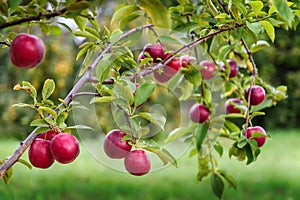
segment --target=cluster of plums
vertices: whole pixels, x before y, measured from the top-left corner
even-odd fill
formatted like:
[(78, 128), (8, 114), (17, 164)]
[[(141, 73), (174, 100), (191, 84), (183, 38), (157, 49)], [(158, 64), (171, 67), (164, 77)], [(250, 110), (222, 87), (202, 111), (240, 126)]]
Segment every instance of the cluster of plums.
[(137, 176), (141, 176), (147, 174), (150, 170), (150, 160), (146, 152), (142, 149), (138, 149), (132, 150), (132, 145), (130, 145), (128, 140), (123, 141), (122, 138), (127, 135), (126, 133), (121, 130), (117, 129), (114, 129), (107, 133), (104, 139), (104, 151), (108, 157), (109, 157), (113, 159), (124, 159), (124, 164), (127, 171), (131, 174)]
[[(173, 58), (172, 60), (163, 67), (161, 71), (157, 70), (153, 72), (153, 75), (156, 80), (160, 82), (166, 82), (179, 71), (181, 67), (187, 67), (191, 62), (197, 60), (192, 56), (184, 55), (182, 56)], [(138, 62), (140, 63), (142, 59), (146, 58), (148, 56), (152, 57), (153, 62), (160, 62), (173, 55), (166, 53), (162, 45), (158, 43), (155, 44), (149, 44), (145, 45), (142, 51), (138, 57)], [(248, 87), (245, 92), (245, 98), (247, 102), (250, 101), (250, 105), (253, 106), (261, 104), (265, 98), (265, 91), (263, 87), (257, 85), (253, 85)], [(203, 123), (207, 121), (210, 116), (210, 112), (206, 105), (199, 103), (194, 105), (190, 108), (190, 112), (189, 112), (191, 120), (196, 123)], [(207, 60), (204, 60), (199, 63), (202, 68), (198, 71), (201, 75), (203, 80), (208, 80), (213, 78), (217, 70), (215, 63)], [(234, 60), (228, 59), (226, 64), (224, 63), (220, 63), (220, 69), (225, 72), (229, 72), (227, 77), (232, 78), (238, 75), (239, 67)], [(265, 131), (262, 127), (258, 126), (248, 127), (245, 131), (245, 135), (248, 139), (252, 139), (256, 140), (259, 147), (260, 147), (265, 143), (266, 137), (258, 137), (252, 138), (252, 133), (256, 132), (260, 132), (261, 134), (266, 135)], [(225, 105), (226, 113), (241, 113), (241, 110), (234, 105), (238, 104), (243, 105), (243, 100), (236, 98), (231, 98), (226, 101)]]
[(49, 167), (56, 161), (60, 163), (65, 164), (69, 163), (75, 160), (79, 154), (80, 150), (78, 141), (76, 137), (69, 133), (59, 133), (53, 130), (49, 130), (49, 131), (39, 134), (35, 139), (29, 148), (28, 153), (29, 160), (31, 164), (35, 167), (44, 169)]

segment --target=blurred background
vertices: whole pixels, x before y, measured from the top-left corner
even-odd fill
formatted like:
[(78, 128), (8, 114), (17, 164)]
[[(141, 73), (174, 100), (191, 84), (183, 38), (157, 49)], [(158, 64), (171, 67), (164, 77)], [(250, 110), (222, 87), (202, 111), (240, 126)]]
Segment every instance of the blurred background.
[[(275, 42), (268, 48), (253, 55), (261, 77), (274, 86), (287, 85), (288, 89), (288, 98), (280, 103), (274, 108), (265, 109), (266, 116), (257, 119), (257, 123), (261, 124), (272, 136), (272, 140), (267, 142), (258, 161), (246, 167), (245, 163), (240, 163), (234, 159), (230, 160), (227, 155), (223, 156), (220, 167), (232, 173), (238, 184), (238, 191), (226, 187), (224, 199), (300, 199), (299, 181), (300, 176), (297, 172), (300, 166), (299, 136), (300, 128), (300, 80), (300, 28), (291, 31), (277, 30)], [(136, 177), (115, 171), (100, 164), (83, 148), (80, 156), (74, 163), (67, 165), (56, 164), (48, 170), (34, 169), (30, 171), (25, 167), (17, 164), (15, 168), (15, 174), (11, 184), (7, 186), (1, 183), (0, 190), (0, 199), (87, 199), (197, 199), (201, 197), (207, 199), (215, 199), (209, 186), (209, 178), (200, 183), (196, 181), (197, 163), (195, 158), (188, 158), (187, 154), (180, 158), (178, 170), (171, 166), (166, 169), (150, 174), (144, 177)], [(44, 79), (51, 78), (55, 80), (57, 88), (53, 96), (54, 101), (65, 96), (73, 86), (83, 60), (75, 60), (78, 49), (78, 45), (72, 36), (66, 32), (58, 36), (42, 34), (38, 28), (31, 30), (45, 41), (46, 49), (46, 56), (44, 61), (39, 67), (28, 70), (19, 69), (13, 66), (9, 58), (9, 48), (0, 49), (0, 158), (10, 155), (18, 145), (18, 141), (24, 139), (32, 130), (29, 124), (36, 114), (34, 110), (11, 107), (15, 103), (32, 101), (26, 93), (12, 90), (13, 86), (22, 81), (30, 81), (40, 92)], [(104, 1), (99, 18), (102, 24), (109, 27), (109, 20), (116, 5), (113, 1)], [(111, 130), (114, 124), (107, 118), (107, 107), (97, 106), (98, 112), (104, 114), (98, 119), (104, 130)], [(164, 95), (155, 97), (161, 102), (166, 100)], [(172, 5), (175, 1), (163, 1), (168, 5)], [(21, 27), (17, 32), (26, 31)], [(72, 117), (68, 120), (72, 125)], [(26, 152), (23, 157), (27, 159)]]

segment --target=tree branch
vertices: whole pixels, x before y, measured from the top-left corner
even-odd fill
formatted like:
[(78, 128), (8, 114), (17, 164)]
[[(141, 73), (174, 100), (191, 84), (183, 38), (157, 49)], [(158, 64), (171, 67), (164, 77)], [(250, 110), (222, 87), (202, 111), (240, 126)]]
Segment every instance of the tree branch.
[(185, 45), (176, 51), (174, 53), (172, 56), (170, 56), (161, 62), (154, 65), (153, 65), (151, 69), (149, 69), (145, 68), (145, 69), (141, 71), (141, 73), (133, 75), (130, 77), (132, 80), (146, 76), (161, 68), (167, 64), (179, 54), (189, 50), (192, 48), (208, 39), (213, 37), (223, 32), (234, 30), (243, 26), (245, 25), (243, 24), (236, 24), (235, 26), (227, 28), (219, 29), (212, 33), (208, 34), (203, 37), (199, 38), (198, 39), (193, 41), (186, 45)]
[[(83, 75), (73, 87), (66, 97), (65, 96), (64, 102), (69, 105), (80, 89), (85, 83), (91, 81), (91, 76), (94, 81), (94, 77), (90, 75), (104, 55), (110, 51), (113, 45), (112, 43), (109, 43), (105, 49), (100, 53), (94, 61), (88, 68)], [(15, 151), (0, 167), (0, 179), (4, 176), (8, 169), (10, 169), (18, 160), (32, 143), (34, 140), (36, 136), (35, 132), (41, 127), (38, 127), (34, 129), (20, 145)], [(121, 36), (118, 41), (120, 41), (124, 39), (129, 36), (129, 35), (141, 30), (149, 28), (154, 26), (152, 24), (148, 24), (143, 26), (132, 29), (122, 35)], [(114, 82), (111, 80), (106, 80), (108, 84), (112, 84)], [(61, 104), (57, 107), (63, 106), (63, 104)]]
[[(241, 39), (241, 42), (245, 49), (248, 55), (250, 61), (253, 67), (252, 73), (252, 77), (250, 85), (251, 88), (255, 83), (255, 81), (257, 74), (257, 68), (255, 62), (253, 58), (253, 56), (243, 36)], [(247, 99), (247, 104), (246, 117), (245, 128), (246, 130), (249, 124), (250, 111), (251, 107), (250, 101), (251, 93), (251, 89), (250, 89)], [(228, 10), (226, 6), (222, 0), (218, 0), (219, 3), (222, 7), (224, 11), (228, 14), (234, 19), (234, 17), (230, 11)]]
[(0, 24), (0, 30), (4, 29), (5, 28), (13, 26), (27, 22), (34, 21), (38, 21), (44, 18), (48, 19), (53, 18), (59, 16), (63, 14), (67, 11), (67, 8), (61, 8), (63, 9), (59, 10), (49, 13), (42, 14), (42, 13), (36, 16), (34, 16), (26, 17), (9, 22), (7, 22)]

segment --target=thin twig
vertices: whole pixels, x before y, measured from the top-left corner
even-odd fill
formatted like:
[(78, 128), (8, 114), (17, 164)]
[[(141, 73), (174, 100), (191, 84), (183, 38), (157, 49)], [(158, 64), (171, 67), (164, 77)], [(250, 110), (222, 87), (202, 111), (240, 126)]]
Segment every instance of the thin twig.
[[(252, 77), (250, 85), (250, 88), (247, 99), (247, 105), (246, 116), (245, 128), (246, 130), (249, 125), (249, 121), (250, 115), (251, 104), (250, 100), (251, 96), (251, 87), (255, 84), (255, 80), (257, 75), (257, 68), (251, 52), (243, 36), (241, 39), (241, 42), (245, 49), (248, 55), (250, 61), (253, 67), (252, 73)], [(227, 8), (222, 0), (218, 0), (219, 3), (222, 7), (224, 11), (228, 14), (234, 19), (234, 17), (230, 11)]]
[(63, 9), (59, 10), (49, 13), (44, 14), (40, 14), (36, 16), (25, 17), (23, 18), (8, 22), (7, 22), (0, 24), (0, 30), (4, 29), (5, 28), (13, 26), (27, 22), (36, 21), (38, 21), (45, 18), (48, 19), (56, 17), (64, 14), (67, 10), (67, 8), (61, 8)]
[(233, 27), (221, 29), (220, 29), (203, 37), (199, 38), (198, 39), (193, 41), (186, 45), (185, 45), (173, 53), (172, 56), (167, 57), (166, 59), (161, 62), (154, 65), (153, 65), (151, 69), (145, 68), (145, 69), (141, 71), (141, 73), (133, 75), (130, 77), (131, 79), (132, 80), (143, 77), (149, 75), (155, 71), (158, 70), (170, 62), (179, 54), (189, 50), (199, 44), (205, 41), (210, 38), (215, 36), (223, 32), (233, 30), (241, 27), (245, 25), (241, 24), (237, 24)]

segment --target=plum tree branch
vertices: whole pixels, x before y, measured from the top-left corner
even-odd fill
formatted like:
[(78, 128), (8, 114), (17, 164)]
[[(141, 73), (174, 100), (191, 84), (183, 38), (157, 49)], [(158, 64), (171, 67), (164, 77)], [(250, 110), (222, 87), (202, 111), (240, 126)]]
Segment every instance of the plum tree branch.
[[(110, 51), (113, 46), (112, 42), (108, 44), (104, 50), (100, 53), (78, 81), (73, 87), (64, 100), (64, 103), (68, 105), (70, 104), (82, 86), (86, 83), (92, 81), (90, 80), (95, 81), (95, 77), (91, 76), (91, 72), (95, 69), (98, 63), (103, 57), (104, 55)], [(41, 127), (38, 127), (34, 129), (20, 145), (15, 151), (0, 167), (0, 178), (2, 178), (6, 173), (18, 160), (32, 143), (34, 140), (36, 136), (36, 131)], [(129, 36), (129, 35), (141, 30), (149, 28), (154, 26), (152, 24), (148, 24), (143, 26), (132, 29), (121, 35), (118, 41), (120, 41), (124, 39)], [(113, 80), (105, 80), (106, 83), (111, 84), (113, 83)], [(58, 107), (62, 106), (65, 104), (61, 103)]]
[(203, 42), (208, 39), (213, 37), (223, 32), (234, 30), (243, 26), (245, 25), (243, 24), (236, 24), (236, 25), (232, 27), (219, 29), (214, 32), (208, 34), (193, 41), (192, 41), (188, 44), (183, 46), (172, 54), (172, 56), (170, 56), (161, 62), (156, 64), (150, 69), (146, 68), (139, 73), (131, 76), (130, 78), (133, 80), (134, 79), (135, 79), (146, 76), (157, 70), (161, 68), (167, 64), (179, 54), (189, 50), (193, 48), (197, 45)]
[[(250, 85), (251, 88), (255, 83), (255, 81), (257, 74), (257, 68), (255, 62), (253, 58), (253, 56), (243, 36), (241, 39), (241, 42), (244, 47), (246, 51), (253, 68), (252, 73), (252, 77)], [(250, 100), (251, 94), (251, 90), (250, 88), (249, 93), (247, 99), (247, 105), (246, 116), (245, 129), (248, 127), (249, 123), (250, 113), (251, 105)], [(234, 17), (230, 11), (228, 10), (226, 6), (222, 0), (218, 0), (219, 3), (225, 12), (231, 16), (234, 20)]]
[(62, 8), (62, 9), (55, 11), (54, 11), (50, 13), (43, 13), (45, 14), (40, 13), (40, 14), (35, 16), (23, 17), (23, 18), (8, 22), (7, 22), (0, 24), (0, 30), (1, 30), (5, 28), (13, 26), (27, 22), (34, 21), (38, 21), (44, 18), (48, 19), (56, 17), (64, 14), (67, 10), (67, 8)]

